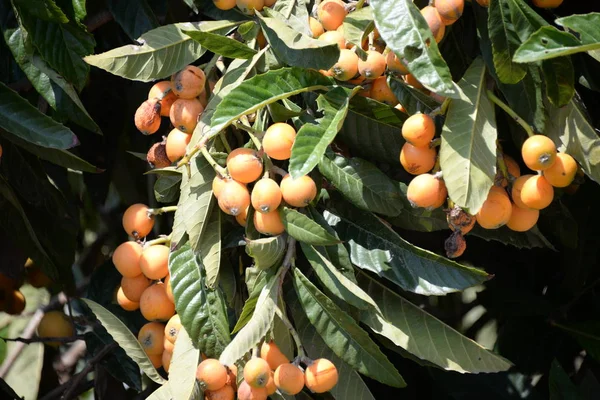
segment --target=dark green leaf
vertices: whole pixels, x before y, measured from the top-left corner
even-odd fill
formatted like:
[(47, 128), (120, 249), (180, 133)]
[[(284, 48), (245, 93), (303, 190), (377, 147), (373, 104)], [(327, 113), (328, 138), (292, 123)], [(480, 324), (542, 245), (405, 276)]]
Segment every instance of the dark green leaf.
[(410, 116), (418, 112), (429, 113), (440, 105), (436, 100), (420, 91), (411, 87), (401, 80), (391, 75), (388, 78), (389, 85), (399, 102)]
[(307, 216), (291, 208), (283, 207), (279, 210), (286, 232), (297, 240), (311, 245), (320, 246), (334, 245), (340, 243), (339, 239), (330, 233), (324, 228)]
[(343, 33), (347, 43), (351, 43), (355, 46), (357, 53), (362, 59), (366, 59), (366, 53), (362, 48), (363, 40), (369, 32), (368, 31), (374, 29), (373, 13), (371, 7), (364, 7), (348, 14), (343, 21)]
[(180, 193), (180, 188), (182, 177), (179, 173), (175, 175), (163, 175), (159, 176), (154, 185), (154, 193), (155, 197), (158, 202), (167, 203), (175, 202), (178, 198)]
[(553, 59), (542, 62), (542, 70), (546, 87), (546, 93), (550, 102), (557, 107), (562, 107), (567, 105), (571, 100), (575, 94), (574, 81), (575, 80), (573, 66), (570, 60), (568, 57)]
[(562, 324), (554, 324), (554, 326), (564, 331), (573, 337), (581, 346), (586, 352), (590, 356), (596, 360), (600, 360), (600, 322), (598, 321), (591, 320), (589, 321), (576, 323)]
[(297, 31), (307, 35), (312, 36), (308, 21), (309, 17), (308, 8), (309, 4), (309, 0), (278, 0), (273, 6), (273, 8), (268, 13), (270, 17), (284, 21), (291, 27)]
[(501, 82), (508, 84), (513, 84), (523, 80), (528, 70), (523, 66), (513, 62), (513, 56), (521, 42), (520, 37), (516, 31), (511, 13), (510, 0), (495, 0), (490, 3), (488, 15), (488, 26), (493, 52), (493, 59), (497, 76)]
[(267, 272), (254, 267), (248, 267), (245, 271), (245, 283), (248, 290), (249, 296), (245, 302), (236, 324), (232, 332), (233, 335), (243, 328), (251, 319), (255, 309), (259, 297), (267, 283)]
[(561, 31), (554, 27), (550, 26), (544, 26), (538, 30), (525, 41), (515, 52), (513, 60), (519, 63), (531, 63), (539, 61), (572, 54), (583, 51), (593, 50), (600, 47), (600, 43), (596, 43), (585, 45), (572, 34), (567, 32)]
[(551, 364), (549, 378), (549, 400), (584, 400), (578, 389), (567, 374), (558, 361), (554, 359)]
[(202, 45), (205, 49), (228, 58), (233, 58), (248, 59), (253, 57), (257, 52), (257, 51), (238, 41), (231, 38), (208, 32), (198, 31), (200, 30), (191, 31), (183, 30), (183, 32)]
[(404, 229), (425, 232), (430, 232), (449, 229), (447, 224), (445, 212), (441, 209), (427, 210), (423, 208), (415, 208), (410, 205), (410, 203), (406, 197), (407, 189), (407, 185), (399, 181), (399, 186), (400, 190), (403, 194), (402, 200), (404, 207), (403, 211), (398, 216), (385, 219), (393, 225)]
[(286, 240), (281, 234), (273, 237), (257, 239), (258, 240), (248, 240), (245, 246), (245, 250), (248, 255), (253, 258), (255, 267), (260, 270), (266, 270), (276, 265), (283, 257), (285, 250)]
[(65, 23), (69, 22), (69, 19), (61, 9), (53, 0), (14, 0), (13, 2), (15, 6), (42, 20), (60, 23)]
[(201, 257), (201, 261), (204, 267), (204, 271), (206, 275), (206, 286), (210, 289), (214, 289), (218, 283), (219, 273), (221, 266), (221, 225), (222, 211), (213, 202), (212, 209), (207, 216), (203, 233), (197, 250)]
[(502, 227), (494, 230), (484, 229), (476, 225), (469, 234), (483, 239), (487, 241), (495, 241), (522, 249), (545, 248), (556, 250), (554, 247), (540, 231), (537, 227), (535, 227), (526, 232), (514, 232), (506, 227)]
[(131, 40), (135, 40), (147, 32), (160, 26), (151, 8), (146, 0), (130, 0), (126, 1), (114, 0), (106, 0), (107, 6), (117, 23), (122, 27)]
[(395, 368), (363, 329), (346, 313), (339, 308), (305, 277), (299, 269), (294, 268), (294, 286), (300, 302), (308, 318), (323, 340), (334, 352), (340, 358), (363, 374), (390, 386), (403, 387), (407, 385)]

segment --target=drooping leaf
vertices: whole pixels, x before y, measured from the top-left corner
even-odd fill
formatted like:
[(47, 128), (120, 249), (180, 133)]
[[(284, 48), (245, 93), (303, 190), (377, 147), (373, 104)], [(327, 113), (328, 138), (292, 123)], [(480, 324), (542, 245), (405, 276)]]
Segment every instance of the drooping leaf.
[(257, 51), (242, 43), (234, 39), (220, 35), (208, 32), (205, 32), (198, 30), (191, 31), (183, 30), (183, 32), (202, 45), (202, 47), (212, 52), (228, 58), (233, 58), (248, 59), (253, 57), (257, 52)]
[(186, 330), (183, 327), (178, 333), (169, 368), (169, 385), (171, 389), (171, 393), (174, 399), (190, 399), (196, 387), (196, 371), (200, 356), (200, 351), (194, 347), (193, 343)]
[(358, 272), (357, 276), (359, 284), (378, 306), (377, 312), (367, 310), (361, 313), (361, 321), (367, 325), (375, 332), (390, 339), (393, 343), (421, 359), (431, 362), (443, 369), (464, 373), (490, 373), (508, 370), (512, 365), (509, 361), (484, 348), (476, 342), (464, 336), (454, 329), (400, 296), (363, 272)]
[(513, 56), (520, 45), (521, 41), (515, 27), (511, 13), (510, 2), (513, 0), (497, 0), (490, 3), (488, 14), (488, 26), (493, 52), (493, 59), (497, 76), (501, 82), (508, 84), (514, 84), (523, 79), (527, 72), (525, 67), (513, 61)]
[(332, 158), (324, 155), (319, 164), (319, 170), (331, 183), (337, 189), (350, 201), (359, 208), (388, 216), (396, 216), (403, 210), (401, 199), (402, 195), (397, 185), (374, 165), (367, 161), (357, 158), (348, 159), (340, 156)]
[(136, 362), (148, 377), (158, 384), (163, 384), (165, 381), (154, 367), (137, 339), (131, 332), (128, 327), (115, 316), (99, 304), (89, 299), (82, 299), (90, 308), (94, 313), (98, 319), (107, 330), (113, 338), (126, 353), (130, 357)]
[(493, 184), (496, 173), (496, 147), (497, 133), (496, 128), (494, 106), (486, 94), (486, 69), (482, 59), (478, 58), (471, 65), (459, 83), (465, 97), (460, 99), (453, 99), (448, 109), (442, 134), (442, 141), (439, 154), (441, 167), (444, 174), (444, 180), (449, 196), (454, 203), (463, 208), (473, 215), (477, 213), (485, 201), (489, 191)]
[(182, 179), (182, 174), (175, 174), (173, 175), (162, 175), (158, 177), (154, 185), (154, 194), (157, 201), (164, 203), (169, 203), (177, 200), (179, 196), (180, 192), (180, 187)]
[(455, 98), (459, 97), (459, 90), (452, 80), (449, 68), (441, 56), (436, 42), (424, 18), (414, 3), (410, 0), (373, 0), (371, 5), (375, 19), (375, 24), (382, 38), (395, 54), (400, 58), (406, 61), (409, 71), (426, 87), (434, 92), (443, 96)]
[(244, 305), (233, 330), (232, 329), (232, 334), (234, 334), (241, 330), (251, 319), (256, 307), (259, 298), (263, 290), (267, 283), (268, 277), (267, 271), (259, 269), (255, 267), (248, 267), (245, 271), (245, 283), (248, 290), (249, 296)]
[(349, 245), (352, 262), (358, 267), (375, 273), (391, 281), (406, 290), (425, 295), (441, 295), (462, 290), (486, 281), (490, 277), (484, 271), (456, 263), (429, 251), (413, 246), (371, 213), (359, 210), (350, 205), (335, 201), (335, 212), (325, 212), (325, 217), (341, 238)]
[(410, 116), (418, 112), (429, 113), (436, 108), (440, 106), (440, 104), (430, 96), (426, 95), (422, 92), (409, 86), (403, 81), (390, 75), (388, 78), (388, 83), (399, 102)]
[(340, 243), (340, 240), (318, 224), (309, 217), (301, 213), (294, 209), (286, 207), (282, 207), (279, 211), (286, 231), (289, 235), (297, 240), (311, 245), (320, 246), (334, 245)]
[(277, 235), (277, 236), (252, 240), (248, 240), (245, 246), (245, 250), (248, 255), (253, 258), (255, 267), (260, 270), (266, 270), (276, 265), (284, 256), (286, 243), (285, 238), (281, 235)]
[(551, 364), (549, 376), (549, 400), (561, 400), (565, 399), (574, 400), (582, 400), (583, 398), (577, 387), (575, 385), (571, 380), (569, 376), (556, 359), (554, 359)]
[(188, 333), (195, 347), (210, 357), (215, 357), (220, 354), (230, 341), (226, 307), (224, 299), (220, 289), (211, 290), (206, 287), (203, 270), (188, 241), (178, 249), (171, 252), (169, 258), (170, 280), (175, 301), (176, 309), (181, 319), (182, 324)]
[(87, 63), (119, 76), (129, 79), (147, 82), (167, 77), (193, 62), (205, 53), (205, 49), (183, 32), (182, 30), (198, 30), (206, 32), (227, 31), (240, 23), (233, 21), (205, 21), (198, 23), (185, 23), (165, 25), (147, 32), (140, 37), (137, 41), (140, 45), (128, 45), (117, 48), (104, 53), (89, 56), (84, 58)]
[(212, 209), (207, 216), (207, 220), (205, 223), (204, 232), (201, 237), (198, 249), (206, 275), (206, 286), (210, 289), (214, 289), (218, 281), (221, 262), (221, 220), (222, 214), (219, 208), (213, 204)]
[(70, 129), (43, 114), (17, 93), (0, 82), (0, 96), (2, 99), (0, 106), (0, 127), (26, 141), (39, 146), (57, 149), (68, 149), (75, 146), (79, 143), (77, 138)]
[(132, 40), (136, 40), (145, 33), (160, 26), (158, 21), (151, 8), (146, 0), (131, 0), (127, 1), (113, 0), (107, 0), (106, 4), (110, 12), (115, 20)]
[(575, 93), (575, 87), (574, 89), (575, 80), (573, 67), (570, 58), (566, 57), (565, 57), (542, 61), (542, 72), (544, 76), (544, 80), (546, 87), (546, 94), (550, 102), (557, 107), (562, 107), (567, 105), (572, 99)]
[(346, 313), (337, 306), (306, 278), (299, 269), (294, 268), (294, 286), (300, 303), (309, 320), (326, 344), (333, 350), (336, 355), (361, 373), (385, 384), (396, 387), (403, 387), (407, 385), (401, 376), (375, 343), (371, 340), (366, 332)]
[(347, 115), (350, 97), (348, 93), (342, 88), (335, 88), (324, 95), (320, 95), (317, 99), (318, 111), (323, 113), (323, 117), (316, 120), (317, 124), (307, 123), (302, 126), (298, 132), (293, 144), (290, 161), (289, 172), (294, 179), (307, 174), (318, 165), (319, 161), (324, 154), (327, 148), (335, 138), (342, 126)]

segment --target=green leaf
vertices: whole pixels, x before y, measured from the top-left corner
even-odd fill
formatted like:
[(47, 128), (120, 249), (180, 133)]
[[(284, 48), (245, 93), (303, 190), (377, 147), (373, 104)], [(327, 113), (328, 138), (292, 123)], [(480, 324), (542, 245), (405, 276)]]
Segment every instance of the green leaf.
[(332, 351), (313, 327), (307, 317), (300, 304), (298, 299), (293, 290), (286, 291), (286, 295), (287, 304), (292, 313), (295, 327), (301, 339), (304, 348), (308, 356), (314, 359), (319, 358), (327, 358), (335, 365), (338, 372), (338, 382), (329, 393), (336, 399), (371, 400), (376, 400), (358, 372), (340, 358)]
[(600, 183), (600, 139), (594, 128), (588, 119), (580, 103), (573, 100), (566, 106), (558, 109), (550, 105), (546, 107), (549, 117), (546, 131), (544, 133), (552, 139), (558, 146), (560, 150), (565, 152), (574, 157), (589, 177), (595, 181)]
[(398, 216), (385, 219), (393, 225), (404, 229), (425, 232), (430, 232), (449, 229), (446, 219), (446, 213), (441, 209), (427, 210), (423, 208), (415, 208), (410, 205), (410, 203), (406, 197), (407, 189), (407, 185), (401, 182), (398, 182), (400, 190), (403, 194), (402, 200), (404, 207), (403, 212)]
[(222, 364), (227, 365), (231, 365), (236, 362), (257, 345), (265, 336), (271, 327), (275, 314), (280, 288), (280, 278), (281, 274), (284, 269), (280, 268), (278, 272), (271, 277), (268, 282), (262, 289), (260, 294), (257, 300), (253, 315), (249, 322), (239, 331), (235, 337), (222, 353), (219, 359)]
[(64, 24), (69, 22), (69, 19), (61, 9), (53, 0), (14, 0), (14, 5), (19, 8), (25, 10), (32, 15), (42, 20), (60, 23)]
[(542, 62), (542, 70), (546, 87), (546, 94), (550, 102), (557, 107), (562, 107), (568, 104), (572, 99), (575, 93), (575, 87), (574, 89), (575, 80), (573, 66), (569, 57), (565, 57), (563, 58), (558, 58)]
[(68, 149), (75, 146), (79, 143), (77, 138), (70, 129), (43, 114), (15, 92), (0, 82), (0, 97), (2, 101), (0, 105), (0, 128), (10, 132), (22, 139), (33, 144), (45, 147), (59, 149)]
[(361, 310), (370, 309), (371, 307), (376, 308), (375, 304), (369, 295), (364, 292), (356, 283), (349, 279), (344, 275), (323, 255), (312, 246), (302, 242), (300, 243), (303, 253), (313, 268), (324, 287), (332, 294), (341, 300)]
[(290, 161), (289, 172), (294, 179), (307, 174), (312, 171), (324, 154), (327, 148), (335, 138), (337, 134), (342, 127), (348, 111), (349, 101), (353, 91), (350, 96), (343, 88), (336, 88), (323, 95), (319, 95), (317, 99), (318, 111), (323, 113), (323, 118), (317, 119), (316, 124), (308, 123), (304, 124), (298, 132), (293, 144)]
[(283, 257), (285, 252), (286, 240), (281, 234), (273, 237), (257, 239), (258, 240), (249, 240), (246, 242), (245, 251), (249, 256), (253, 258), (255, 267), (260, 270), (266, 270), (276, 265)]
[(204, 157), (199, 156), (194, 158), (190, 164), (191, 174), (190, 178), (187, 173), (182, 173), (182, 179), (180, 196), (177, 210), (175, 214), (171, 240), (177, 247), (187, 232), (193, 250), (197, 251), (201, 243), (201, 239), (213, 199), (212, 188), (212, 184), (215, 174), (214, 170)]
[(245, 302), (239, 317), (233, 330), (232, 329), (232, 334), (236, 333), (244, 327), (251, 319), (255, 309), (258, 300), (263, 290), (267, 283), (267, 272), (254, 267), (248, 267), (245, 271), (245, 283), (248, 290), (249, 296)]
[(289, 27), (283, 22), (275, 18), (261, 16), (259, 12), (257, 15), (262, 29), (267, 40), (278, 59), (289, 66), (296, 67), (319, 69), (327, 70), (331, 67), (338, 61), (340, 54), (340, 50), (337, 44), (311, 38)]
[(364, 7), (350, 13), (344, 18), (343, 25), (343, 32), (346, 42), (353, 44), (357, 50), (357, 54), (364, 60), (366, 57), (366, 53), (362, 48), (363, 40), (366, 36), (365, 34), (374, 27), (373, 12), (371, 7)]
[(289, 235), (299, 241), (310, 245), (321, 246), (336, 245), (341, 241), (335, 236), (330, 233), (324, 228), (307, 216), (294, 209), (286, 207), (282, 207), (279, 211), (286, 231)]
[(507, 360), (486, 349), (474, 341), (466, 337), (451, 327), (400, 296), (363, 272), (359, 272), (357, 276), (359, 284), (377, 305), (377, 311), (368, 310), (361, 313), (361, 321), (368, 326), (375, 332), (390, 339), (394, 344), (404, 349), (423, 360), (431, 362), (443, 369), (463, 373), (489, 373), (509, 370), (512, 364)]
[(151, 8), (146, 0), (131, 0), (127, 1), (113, 0), (107, 0), (106, 2), (108, 9), (116, 21), (123, 29), (130, 39), (135, 40), (147, 32), (160, 26), (158, 21)]
[[(205, 133), (204, 138), (211, 138), (220, 132), (242, 116), (250, 114), (271, 103), (305, 92), (319, 90), (325, 90), (334, 83), (333, 79), (324, 76), (317, 71), (298, 68), (283, 68), (278, 70), (271, 71), (254, 77), (241, 83), (230, 91), (218, 104), (212, 118), (209, 131)], [(198, 127), (194, 133), (198, 132)]]
[(196, 383), (196, 371), (200, 356), (200, 351), (194, 347), (193, 342), (184, 328), (179, 330), (175, 344), (171, 361), (169, 368), (169, 383), (171, 394), (173, 399), (190, 399), (195, 389)]
[(215, 357), (219, 355), (230, 341), (226, 305), (222, 294), (219, 289), (211, 290), (206, 287), (203, 268), (191, 248), (190, 243), (186, 242), (178, 249), (171, 252), (169, 258), (170, 281), (175, 299), (176, 310), (180, 316), (182, 324), (188, 333), (195, 347), (210, 357)]
[(490, 3), (488, 14), (488, 26), (493, 52), (493, 59), (497, 75), (500, 81), (507, 84), (513, 84), (517, 83), (525, 77), (527, 69), (523, 66), (513, 62), (513, 56), (521, 42), (520, 37), (516, 31), (511, 13), (510, 0), (497, 0)]
[(228, 58), (233, 58), (248, 59), (253, 57), (257, 52), (257, 51), (238, 41), (231, 38), (208, 32), (198, 31), (199, 30), (191, 31), (184, 30), (182, 31), (193, 39), (206, 49), (212, 52)]
[(187, 65), (193, 62), (203, 55), (206, 50), (182, 31), (183, 29), (190, 30), (196, 29), (205, 32), (226, 31), (237, 26), (240, 22), (228, 21), (206, 21), (198, 23), (185, 23), (165, 25), (147, 32), (138, 39), (139, 45), (128, 45), (117, 48), (104, 53), (89, 56), (84, 58), (87, 63), (119, 76), (129, 79), (147, 82), (167, 77), (180, 70)]
[(308, 318), (326, 344), (333, 350), (335, 354), (359, 372), (376, 380), (393, 387), (403, 387), (407, 385), (395, 368), (363, 329), (346, 313), (339, 308), (305, 277), (299, 269), (294, 268), (294, 286), (300, 302)]
[(375, 18), (375, 24), (382, 38), (395, 54), (406, 61), (409, 71), (426, 87), (437, 94), (448, 97), (457, 98), (460, 94), (459, 90), (452, 80), (449, 68), (443, 59), (432, 33), (416, 5), (410, 0), (373, 0), (371, 4)]
[(337, 232), (341, 239), (349, 244), (352, 263), (361, 268), (376, 273), (401, 287), (402, 289), (425, 295), (440, 295), (463, 290), (469, 287), (485, 282), (490, 276), (484, 271), (462, 265), (431, 252), (412, 245), (406, 241), (374, 215), (357, 209), (348, 204), (343, 204), (338, 201), (335, 205), (337, 215), (332, 212), (326, 212), (325, 217), (329, 223)]
[(220, 209), (215, 206), (213, 201), (212, 211), (207, 217), (207, 221), (205, 222), (204, 233), (202, 234), (198, 249), (198, 253), (200, 254), (206, 275), (206, 286), (210, 289), (214, 289), (218, 283), (219, 273), (221, 265), (221, 222), (222, 214)]
[(583, 400), (583, 398), (577, 387), (571, 380), (569, 376), (562, 367), (558, 361), (554, 359), (551, 364), (549, 376), (549, 400)]
[(301, 33), (312, 37), (312, 33), (308, 24), (309, 16), (308, 10), (309, 0), (278, 0), (268, 12), (269, 16), (276, 19), (283, 20), (292, 28)]
[(563, 324), (553, 323), (553, 326), (564, 331), (574, 338), (586, 352), (591, 357), (597, 361), (600, 360), (600, 321), (589, 320), (589, 321), (575, 323)]
[(128, 327), (115, 316), (99, 304), (89, 299), (81, 299), (88, 305), (102, 324), (113, 338), (126, 353), (130, 357), (137, 363), (145, 374), (156, 383), (161, 384), (165, 383), (165, 381), (154, 367), (135, 336), (131, 332)]
[(439, 156), (445, 184), (450, 198), (455, 204), (467, 210), (470, 214), (475, 215), (484, 203), (493, 184), (496, 173), (496, 145), (497, 135), (494, 106), (486, 94), (486, 69), (482, 59), (478, 58), (471, 65), (459, 83), (465, 97), (460, 99), (453, 99), (448, 109), (441, 138), (442, 140)]
[(163, 203), (168, 203), (176, 201), (178, 199), (180, 192), (180, 187), (182, 179), (182, 175), (180, 173), (175, 175), (160, 175), (155, 182), (154, 187), (154, 194), (157, 201)]
[(413, 88), (400, 79), (396, 78), (391, 74), (388, 78), (388, 84), (401, 105), (402, 105), (409, 115), (412, 115), (418, 112), (429, 113), (441, 105), (431, 97), (425, 94), (421, 91)]
[(400, 200), (402, 196), (397, 185), (374, 165), (359, 158), (346, 158), (338, 156), (332, 159), (324, 155), (319, 164), (319, 171), (330, 181), (333, 186), (355, 205), (361, 209), (389, 216), (396, 216), (402, 211), (403, 207)]
[(487, 241), (495, 241), (521, 249), (546, 248), (556, 250), (554, 247), (539, 230), (537, 226), (526, 232), (514, 232), (506, 227), (502, 227), (494, 230), (484, 229), (476, 225), (469, 234), (470, 235), (479, 237)]

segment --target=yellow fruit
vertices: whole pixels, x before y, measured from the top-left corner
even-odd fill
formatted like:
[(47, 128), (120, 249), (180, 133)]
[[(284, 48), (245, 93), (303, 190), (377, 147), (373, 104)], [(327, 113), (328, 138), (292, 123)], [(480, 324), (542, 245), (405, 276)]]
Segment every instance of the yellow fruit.
[(261, 358), (253, 358), (248, 361), (244, 367), (243, 373), (244, 379), (249, 385), (256, 388), (260, 388), (265, 387), (269, 379), (270, 373), (271, 371), (269, 365), (266, 361)]
[(169, 299), (166, 292), (164, 283), (158, 282), (147, 288), (142, 294), (140, 301), (140, 310), (145, 319), (152, 321), (168, 321), (175, 313), (175, 306)]
[(400, 162), (401, 164), (407, 172), (413, 175), (420, 175), (429, 172), (435, 165), (436, 158), (437, 154), (435, 148), (423, 147), (416, 147), (406, 142), (401, 149), (400, 158)]
[(198, 365), (196, 373), (196, 378), (199, 382), (203, 390), (215, 391), (220, 389), (226, 384), (228, 377), (227, 369), (217, 359), (206, 359)]
[(178, 129), (174, 128), (168, 135), (166, 140), (165, 149), (168, 160), (172, 162), (171, 163), (176, 161), (183, 157), (186, 153), (186, 148), (189, 143), (191, 139), (192, 135), (181, 131)]
[(257, 212), (269, 212), (277, 209), (281, 203), (282, 195), (280, 187), (273, 179), (268, 178), (264, 178), (257, 181), (252, 190), (251, 197), (251, 203)]
[(146, 237), (151, 231), (154, 225), (154, 215), (148, 213), (149, 208), (146, 205), (138, 203), (130, 206), (125, 212), (122, 219), (123, 226), (127, 234), (139, 239)]
[(204, 109), (204, 108), (197, 98), (187, 99), (182, 99), (180, 98), (173, 103), (169, 114), (171, 123), (174, 127), (182, 132), (189, 134), (192, 134), (197, 124), (198, 120)]
[(169, 247), (162, 245), (155, 245), (145, 248), (140, 258), (140, 268), (143, 274), (148, 278), (154, 280), (158, 280), (166, 277), (169, 272), (168, 267)]
[(268, 363), (271, 370), (276, 370), (280, 365), (289, 363), (290, 361), (280, 350), (274, 341), (268, 342), (264, 341), (262, 345), (260, 351), (260, 357)]
[(300, 368), (290, 363), (279, 365), (274, 374), (274, 382), (279, 390), (288, 395), (295, 395), (301, 392), (305, 382), (304, 374)]
[(554, 190), (552, 185), (548, 182), (544, 176), (538, 175), (534, 175), (526, 180), (521, 188), (520, 199), (527, 208), (539, 210), (546, 208), (552, 203), (554, 196)]
[(138, 309), (139, 309), (139, 301), (137, 302), (131, 300), (124, 294), (122, 286), (117, 289), (116, 296), (116, 300), (117, 302), (121, 307), (122, 308), (127, 311), (134, 311)]
[(389, 51), (386, 56), (387, 69), (392, 72), (403, 75), (410, 73), (404, 64), (396, 55), (393, 51)]
[(437, 43), (438, 43), (443, 39), (445, 32), (445, 26), (442, 21), (441, 17), (438, 11), (435, 7), (427, 6), (421, 9), (421, 13), (428, 25)]
[[(61, 311), (50, 311), (45, 313), (37, 328), (37, 336), (41, 338), (58, 337), (71, 337), (74, 335), (75, 331), (72, 323), (68, 316)], [(46, 342), (48, 345), (57, 347), (61, 344), (58, 342)]]
[(435, 134), (436, 129), (434, 120), (428, 115), (419, 113), (411, 116), (405, 121), (402, 127), (402, 135), (406, 141), (416, 147), (428, 147)]
[(265, 3), (264, 0), (237, 0), (236, 3), (237, 7), (245, 14), (250, 15), (254, 15), (256, 11), (261, 11), (264, 7)]
[(358, 72), (358, 63), (359, 59), (355, 52), (351, 50), (345, 49), (341, 49), (338, 61), (329, 70), (334, 78), (340, 81), (347, 81), (353, 78)]
[(222, 211), (229, 215), (237, 216), (249, 207), (251, 201), (250, 194), (247, 187), (243, 184), (235, 180), (230, 180), (224, 184), (218, 198), (218, 204)]
[(380, 53), (374, 50), (369, 50), (367, 53), (367, 59), (363, 61), (362, 59), (358, 58), (358, 71), (360, 75), (367, 79), (374, 79), (381, 76), (385, 72), (386, 66), (386, 57)]
[(344, 19), (348, 13), (345, 6), (345, 3), (340, 0), (325, 0), (320, 3), (317, 10), (317, 15), (324, 28), (329, 31), (335, 30), (342, 25)]
[(375, 100), (389, 105), (394, 106), (398, 104), (398, 100), (389, 86), (387, 80), (386, 76), (382, 76), (375, 79), (372, 83), (370, 94), (370, 97)]
[(138, 334), (138, 340), (142, 346), (147, 355), (162, 355), (164, 348), (164, 324), (156, 322), (149, 322), (142, 326)]
[(305, 369), (305, 384), (308, 389), (315, 393), (323, 393), (329, 391), (337, 384), (338, 378), (338, 372), (336, 367), (331, 361), (322, 358), (315, 361)]
[(329, 43), (337, 43), (340, 49), (345, 49), (346, 47), (346, 41), (343, 35), (338, 31), (334, 30), (332, 31), (328, 31), (323, 33), (319, 36), (319, 40), (322, 40)]
[(577, 164), (573, 157), (565, 153), (557, 153), (556, 160), (552, 166), (543, 171), (543, 175), (550, 184), (555, 187), (561, 187), (561, 188), (569, 186), (573, 181), (577, 172), (578, 168)]
[(318, 38), (324, 33), (324, 29), (321, 23), (316, 19), (312, 17), (309, 17), (309, 25), (313, 38)]
[(213, 0), (214, 5), (219, 9), (222, 10), (228, 10), (233, 9), (236, 5), (236, 0)]
[(249, 183), (253, 182), (259, 178), (263, 171), (263, 165), (262, 160), (256, 151), (248, 148), (237, 148), (230, 153), (227, 158), (227, 169), (232, 179), (233, 179), (241, 183)]
[(296, 130), (291, 125), (284, 123), (275, 123), (269, 127), (266, 131), (262, 141), (263, 151), (271, 158), (277, 160), (286, 160), (290, 158), (292, 149), (296, 135)]
[(302, 176), (294, 180), (289, 173), (283, 177), (280, 185), (282, 196), (286, 203), (294, 207), (304, 207), (311, 203), (317, 197), (317, 190), (316, 183), (307, 175)]
[(174, 344), (180, 331), (182, 328), (182, 326), (179, 314), (176, 314), (170, 318), (166, 325), (164, 329), (165, 337), (166, 340)]
[(496, 229), (506, 224), (510, 219), (512, 211), (512, 205), (510, 200), (504, 189), (494, 186), (491, 189), (486, 200), (479, 211), (476, 216), (478, 224), (485, 229)]
[(280, 234), (284, 232), (285, 228), (282, 221), (278, 211), (276, 210), (267, 213), (255, 212), (253, 221), (254, 225), (258, 232), (268, 235), (276, 235)]
[(161, 103), (156, 97), (143, 102), (136, 111), (134, 118), (134, 120), (136, 127), (142, 134), (147, 135), (153, 134), (160, 128), (161, 120)]
[(463, 13), (464, 7), (464, 0), (434, 0), (434, 6), (437, 10), (444, 25), (450, 25), (457, 21), (461, 17)]
[(557, 153), (556, 147), (553, 141), (549, 138), (543, 135), (533, 135), (524, 142), (521, 151), (523, 160), (530, 169), (537, 171), (545, 170), (553, 165), (556, 159)]
[(171, 81), (161, 81), (153, 85), (149, 92), (148, 97), (149, 100), (155, 98), (159, 99), (161, 106), (160, 116), (167, 117), (169, 116), (171, 106), (177, 97), (171, 87)]
[(420, 207), (428, 209), (432, 209), (439, 205), (441, 193), (443, 194), (445, 200), (445, 195), (447, 194), (444, 182), (433, 175), (425, 173), (417, 176), (409, 183), (407, 190), (407, 198), (413, 207)]
[(539, 210), (527, 209), (520, 208), (515, 204), (513, 204), (511, 216), (509, 220), (506, 225), (510, 229), (514, 231), (521, 232), (525, 232), (531, 229), (537, 223), (539, 216)]
[(138, 275), (138, 276), (131, 278), (124, 276), (121, 280), (121, 288), (124, 295), (130, 300), (134, 302), (139, 302), (142, 294), (145, 289), (151, 285), (152, 281), (143, 274)]
[(202, 69), (192, 65), (188, 65), (180, 71), (171, 76), (171, 87), (176, 96), (182, 99), (194, 99), (205, 90), (206, 77)]
[(113, 254), (112, 259), (114, 265), (121, 275), (125, 277), (132, 278), (139, 276), (142, 273), (139, 265), (139, 261), (143, 251), (142, 246), (133, 241), (129, 241), (123, 243), (116, 248)]

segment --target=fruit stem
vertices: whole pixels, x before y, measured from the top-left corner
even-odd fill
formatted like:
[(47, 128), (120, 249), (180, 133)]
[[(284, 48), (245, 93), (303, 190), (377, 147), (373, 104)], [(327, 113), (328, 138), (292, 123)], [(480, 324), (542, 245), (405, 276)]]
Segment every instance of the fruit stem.
[(497, 154), (497, 160), (500, 171), (503, 177), (508, 183), (512, 183), (511, 178), (508, 172), (508, 168), (507, 167), (504, 159), (504, 155), (500, 147), (500, 145), (498, 145)]
[(148, 214), (151, 215), (160, 215), (164, 213), (177, 211), (177, 206), (166, 206), (164, 207), (158, 208), (148, 209)]
[(431, 142), (430, 141), (429, 148), (433, 148), (438, 147), (441, 145), (441, 139), (439, 136), (438, 138), (434, 138)]
[(171, 236), (169, 235), (167, 236), (163, 236), (156, 239), (151, 240), (144, 243), (144, 248), (146, 248), (154, 245), (165, 244), (170, 244), (171, 238)]
[(288, 172), (281, 168), (275, 165), (271, 165), (270, 168), (271, 171), (283, 177), (288, 174)]
[(288, 329), (294, 340), (297, 350), (299, 358), (305, 357), (305, 352), (303, 348), (301, 340), (296, 330), (283, 311), (277, 306), (275, 309), (276, 314), (281, 320)]
[(200, 146), (201, 148), (204, 144), (201, 142), (190, 151), (192, 152), (187, 153), (177, 164), (176, 168), (179, 168), (185, 165), (188, 171), (188, 178), (190, 174), (189, 164), (192, 158), (200, 151)]
[(225, 132), (221, 132), (219, 135), (219, 137), (227, 153), (231, 153), (232, 150), (230, 145), (225, 135)]
[(496, 96), (489, 90), (487, 90), (487, 95), (489, 99), (513, 118), (526, 132), (529, 137), (536, 135), (533, 130), (529, 124), (528, 124), (520, 117), (506, 104)]
[(358, 2), (356, 4), (356, 10), (358, 10), (362, 8), (365, 2), (365, 0), (358, 0)]
[(205, 159), (206, 159), (211, 166), (217, 173), (223, 177), (228, 176), (226, 169), (220, 166), (214, 159), (205, 146), (202, 146), (200, 150)]
[(248, 133), (251, 139), (258, 150), (262, 149), (262, 145), (259, 139), (259, 136), (261, 139), (264, 134), (264, 133), (257, 130), (247, 125), (240, 122), (234, 122), (233, 125), (238, 129), (244, 130), (244, 131)]

